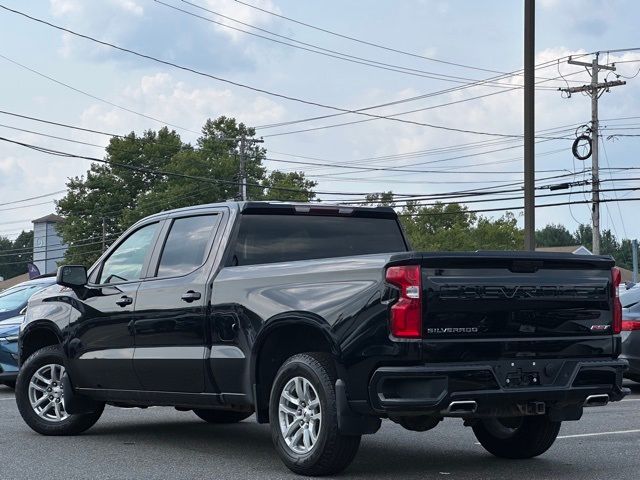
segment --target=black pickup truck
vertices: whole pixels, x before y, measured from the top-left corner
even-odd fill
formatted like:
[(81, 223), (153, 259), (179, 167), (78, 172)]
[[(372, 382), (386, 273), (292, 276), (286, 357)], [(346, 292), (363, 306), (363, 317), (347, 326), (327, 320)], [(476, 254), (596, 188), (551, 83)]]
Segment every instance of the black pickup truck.
[(580, 419), (584, 408), (623, 399), (622, 377), (627, 363), (620, 359), (621, 309), (616, 290), (621, 278), (610, 257), (516, 252), (412, 253), (393, 209), (247, 202), (206, 205), (160, 213), (138, 222), (110, 247), (89, 271), (79, 266), (60, 266), (57, 284), (31, 298), (19, 338), (21, 367), (15, 396), (21, 415), (33, 430), (46, 435), (76, 435), (96, 423), (106, 404), (122, 407), (172, 406), (212, 423), (238, 422), (255, 413), (258, 423), (269, 422), (275, 447), (285, 464), (295, 472), (310, 475), (335, 474), (353, 460), (363, 434), (375, 433), (385, 418), (417, 432), (433, 428), (445, 417), (460, 417), (490, 453), (505, 458), (529, 458), (542, 454), (553, 444), (563, 421)]

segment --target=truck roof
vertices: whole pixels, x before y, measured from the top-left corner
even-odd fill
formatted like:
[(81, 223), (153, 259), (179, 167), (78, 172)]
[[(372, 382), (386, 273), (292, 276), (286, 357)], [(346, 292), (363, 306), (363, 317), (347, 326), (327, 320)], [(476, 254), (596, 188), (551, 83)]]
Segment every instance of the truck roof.
[(290, 202), (268, 201), (230, 201), (226, 202), (222, 202), (189, 206), (160, 212), (146, 218), (150, 218), (179, 212), (189, 212), (207, 208), (224, 206), (238, 211), (245, 214), (262, 214), (267, 215), (280, 214), (284, 215), (291, 214), (296, 214), (350, 216), (393, 219), (397, 218), (397, 214), (392, 207), (381, 207), (355, 206), (319, 203)]

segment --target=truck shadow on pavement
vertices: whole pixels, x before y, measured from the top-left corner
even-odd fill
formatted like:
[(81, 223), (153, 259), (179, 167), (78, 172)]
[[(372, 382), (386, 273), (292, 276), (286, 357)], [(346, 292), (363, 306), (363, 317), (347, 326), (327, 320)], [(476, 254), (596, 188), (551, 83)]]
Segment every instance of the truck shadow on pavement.
[[(472, 441), (452, 442), (451, 438), (443, 444), (436, 432), (422, 434), (418, 437), (407, 432), (387, 432), (364, 437), (359, 452), (351, 466), (339, 477), (346, 478), (425, 478), (449, 474), (474, 478), (485, 475), (495, 478), (511, 479), (525, 467), (529, 478), (580, 478), (585, 471), (585, 466), (547, 457), (524, 461), (503, 460), (493, 457)], [(122, 442), (137, 449), (160, 448), (175, 455), (179, 451), (196, 455), (201, 454), (206, 461), (211, 461), (212, 467), (221, 463), (234, 465), (237, 470), (245, 470), (248, 477), (262, 471), (265, 478), (275, 475), (278, 479), (291, 474), (278, 458), (272, 445), (269, 426), (254, 423), (253, 419), (233, 425), (212, 425), (196, 421), (190, 422), (186, 417), (184, 421), (130, 421), (103, 426), (99, 424), (82, 436), (91, 437), (111, 437), (110, 442)], [(394, 434), (392, 438), (399, 442), (391, 443), (390, 433)], [(292, 474), (290, 478), (301, 478)], [(411, 440), (421, 438), (418, 442)]]

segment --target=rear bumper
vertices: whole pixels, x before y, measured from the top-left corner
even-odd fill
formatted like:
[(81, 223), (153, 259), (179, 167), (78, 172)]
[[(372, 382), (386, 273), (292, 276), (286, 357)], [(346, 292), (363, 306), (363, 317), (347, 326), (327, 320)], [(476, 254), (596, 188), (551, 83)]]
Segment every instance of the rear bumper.
[[(426, 415), (476, 417), (527, 414), (527, 405), (533, 403), (544, 403), (544, 411), (559, 420), (579, 419), (582, 412), (582, 406), (590, 395), (608, 395), (610, 401), (619, 401), (628, 393), (622, 386), (623, 374), (628, 367), (626, 360), (571, 359), (559, 360), (538, 359), (462, 364), (435, 364), (407, 367), (381, 367), (374, 372), (369, 383), (369, 394), (371, 407), (376, 414), (391, 416)], [(452, 402), (475, 402), (474, 412), (452, 413), (449, 409)]]

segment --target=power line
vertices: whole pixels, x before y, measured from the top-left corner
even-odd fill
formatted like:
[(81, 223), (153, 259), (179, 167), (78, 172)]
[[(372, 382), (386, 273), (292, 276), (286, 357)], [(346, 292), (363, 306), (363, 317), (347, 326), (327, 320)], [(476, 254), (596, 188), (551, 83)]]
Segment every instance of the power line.
[(0, 209), (0, 212), (7, 211), (13, 211), (19, 209), (29, 208), (39, 206), (45, 205), (49, 205), (55, 200), (49, 200), (51, 201), (42, 202), (34, 204), (15, 206), (4, 209)]
[(43, 133), (21, 128), (16, 127), (4, 124), (0, 124), (0, 127), (22, 132), (27, 133), (33, 134), (50, 138), (82, 145), (95, 147), (103, 149), (106, 147), (100, 145), (87, 142), (80, 141), (58, 136)]
[[(518, 70), (500, 77), (493, 77), (463, 86), (458, 86), (393, 101), (367, 107), (355, 109), (360, 112), (374, 109), (381, 108), (424, 99), (455, 92), (463, 90), (468, 88), (480, 86), (484, 83), (492, 80), (505, 78), (517, 74), (523, 70)], [(282, 122), (257, 126), (257, 130), (284, 126), (345, 115), (348, 113), (335, 113), (289, 121)], [(512, 87), (501, 91), (469, 98), (461, 100), (460, 103), (514, 90), (522, 87)], [(559, 57), (559, 58), (538, 64), (535, 69), (540, 69), (547, 68), (569, 56)], [(538, 81), (537, 84), (559, 79), (562, 78), (567, 82), (566, 77), (582, 74), (581, 70), (564, 75)], [(406, 112), (402, 112), (394, 115), (413, 113), (424, 110), (419, 109)], [(573, 57), (578, 58), (588, 54), (581, 54)], [(447, 104), (442, 104), (442, 106), (447, 106)], [(349, 124), (352, 122), (348, 122), (344, 124)], [(432, 108), (437, 108), (437, 105)]]
[(199, 132), (174, 124), (165, 121), (141, 112), (136, 111), (127, 107), (120, 105), (75, 87), (43, 73), (33, 68), (27, 66), (1, 54), (0, 57), (1, 58), (17, 66), (66, 88), (106, 104), (122, 110), (156, 122), (195, 134), (199, 134)]
[(391, 47), (343, 34), (294, 19), (240, 0), (236, 0), (236, 2), (251, 8), (296, 24), (338, 37), (376, 48), (412, 57), (426, 60), (438, 63), (479, 71), (498, 74), (502, 76), (511, 74), (506, 72), (498, 71), (460, 63), (438, 59)]
[[(378, 61), (373, 60), (326, 48), (267, 30), (220, 13), (186, 0), (182, 0), (182, 2), (201, 10), (242, 25), (294, 43), (294, 44), (268, 37), (241, 29), (186, 10), (159, 0), (153, 0), (157, 3), (173, 10), (220, 26), (229, 29), (269, 41), (336, 59), (380, 69), (437, 80), (466, 84), (481, 80), (426, 71)], [(494, 87), (508, 85), (495, 82), (487, 82), (486, 85)], [(553, 89), (553, 87), (541, 87), (547, 89)]]
[[(58, 257), (48, 258), (39, 260), (27, 259), (25, 259), (21, 261), (0, 263), (0, 266), (4, 266), (22, 264), (26, 262), (35, 261), (41, 261), (47, 260), (45, 261), (56, 260), (60, 260), (65, 258), (64, 256), (60, 256)], [(92, 250), (94, 251), (82, 252), (84, 254), (102, 253), (102, 250)]]
[[(432, 207), (441, 204), (445, 205), (452, 204), (473, 204), (471, 203), (501, 202), (511, 200), (523, 200), (525, 196), (519, 195), (521, 196), (513, 196), (497, 198), (483, 198), (470, 200), (442, 202), (438, 200), (434, 203), (417, 203), (417, 207)], [(560, 192), (535, 195), (535, 198), (544, 198), (562, 196), (585, 193), (590, 193), (590, 190), (582, 190), (584, 191), (572, 192)], [(624, 188), (615, 188), (601, 190), (604, 192), (620, 192), (625, 191), (630, 192), (640, 190), (640, 187), (626, 187)], [(421, 200), (411, 199), (394, 201), (392, 206), (405, 206), (410, 202), (418, 202)], [(365, 201), (359, 202), (340, 202), (344, 205), (358, 205), (372, 203)]]
[[(612, 181), (612, 185), (613, 185), (615, 189), (615, 183), (613, 183), (613, 175), (604, 142), (603, 141), (602, 148), (603, 146), (603, 151), (609, 172), (609, 176)], [(616, 203), (625, 238), (628, 238), (625, 225), (624, 219), (621, 210), (619, 202)], [(614, 198), (616, 198), (616, 195), (614, 191)], [(613, 224), (613, 219), (611, 219), (611, 220)]]
[[(403, 165), (402, 169), (403, 168), (423, 165), (448, 162), (453, 160), (457, 160), (467, 158), (474, 157), (491, 153), (499, 152), (521, 147), (521, 145), (515, 145), (486, 151), (482, 152), (459, 155), (442, 159), (433, 160)], [(360, 172), (375, 171), (374, 167), (367, 167)], [(333, 175), (342, 175), (355, 172), (340, 172)], [(322, 176), (327, 176), (325, 175), (319, 175)]]
[[(284, 152), (270, 151), (276, 154), (317, 161), (339, 165), (359, 165), (364, 164), (368, 166), (374, 164), (391, 160), (398, 160), (423, 157), (464, 150), (473, 149), (515, 142), (515, 139), (491, 139), (460, 144), (415, 151), (380, 156), (366, 157), (355, 160), (339, 162), (334, 162), (321, 158), (298, 154), (292, 154)], [(464, 158), (483, 155), (520, 147), (521, 143), (519, 144), (497, 149), (483, 151), (466, 155), (453, 157), (426, 162), (415, 163), (408, 165), (402, 165), (402, 167), (422, 165), (437, 163)], [(575, 124), (572, 124), (540, 130), (540, 133), (544, 132), (557, 134), (567, 130), (573, 131)], [(547, 142), (551, 140), (543, 139), (536, 143)], [(564, 127), (572, 127), (567, 129)]]
[[(448, 106), (464, 103), (470, 101), (490, 97), (519, 89), (515, 87), (462, 99), (429, 106), (390, 114), (385, 116), (385, 118), (390, 118), (422, 112)], [(263, 136), (264, 138), (295, 134), (315, 131), (369, 122), (378, 120), (381, 118), (364, 118), (366, 119), (355, 120), (321, 126), (276, 133)], [(348, 113), (340, 113), (336, 114), (332, 114), (305, 118), (261, 126), (257, 126), (255, 130), (260, 130), (302, 123), (346, 115)], [(385, 107), (396, 104), (414, 101), (431, 96), (435, 96), (441, 92), (432, 92), (432, 94), (426, 94), (422, 96), (409, 98), (363, 108), (357, 111), (362, 111)], [(451, 92), (463, 89), (459, 86), (458, 89), (450, 89)], [(582, 72), (575, 72), (566, 76), (578, 74)], [(440, 91), (443, 93), (450, 93), (445, 91)]]
[[(7, 257), (21, 255), (26, 255), (32, 253), (46, 253), (55, 252), (66, 251), (73, 247), (82, 247), (102, 244), (102, 240), (96, 241), (91, 241), (91, 242), (79, 240), (68, 245), (64, 245), (60, 244), (59, 248), (50, 248), (39, 250), (36, 252), (34, 252), (34, 248), (22, 249), (22, 251), (15, 252), (11, 253), (6, 253), (12, 250), (0, 250), (0, 257)], [(107, 237), (117, 237), (119, 233), (117, 234), (111, 234), (105, 236)], [(97, 236), (92, 238), (98, 238)]]
[[(83, 159), (96, 162), (136, 171), (158, 175), (169, 176), (211, 183), (218, 183), (232, 185), (238, 185), (235, 181), (194, 176), (181, 173), (164, 171), (143, 167), (138, 167), (108, 160), (51, 149), (2, 137), (0, 137), (0, 141), (18, 145), (46, 154), (63, 157)], [(316, 194), (325, 195), (358, 196), (362, 197), (376, 192), (333, 192), (315, 191)], [(286, 191), (300, 193), (299, 189), (286, 188), (282, 187), (268, 187), (277, 191)], [(538, 179), (538, 181), (561, 178), (572, 174), (562, 174)], [(397, 194), (397, 196), (402, 197), (422, 196), (422, 194)], [(250, 186), (261, 188), (267, 188), (259, 184), (247, 184)], [(521, 182), (503, 184), (500, 186), (519, 185)]]
[[(194, 180), (211, 183), (233, 185), (237, 185), (236, 181), (194, 176), (176, 172), (165, 171), (143, 167), (138, 167), (109, 160), (106, 160), (47, 148), (10, 139), (4, 137), (0, 137), (0, 141), (18, 145), (43, 153), (62, 157), (83, 159), (140, 172), (186, 179)], [(273, 190), (300, 193), (299, 189), (280, 187), (266, 187), (263, 185), (250, 183), (246, 185), (265, 189), (265, 187)], [(345, 192), (314, 192), (317, 194), (356, 196), (362, 196), (372, 192), (349, 193)]]
[[(36, 117), (29, 116), (7, 111), (0, 110), (0, 114), (2, 114), (25, 119), (47, 124), (63, 127), (81, 131), (103, 135), (112, 137), (123, 138), (127, 137), (120, 135), (97, 130), (80, 127), (71, 125), (48, 120), (41, 119)], [(0, 8), (2, 8), (1, 4)]]
[(318, 102), (303, 99), (280, 93), (274, 92), (217, 76), (149, 55), (86, 35), (27, 14), (0, 4), (0, 8), (36, 22), (67, 33), (129, 54), (201, 76), (249, 90), (275, 97), (304, 104), (323, 108), (346, 113), (352, 113), (369, 117), (385, 119), (397, 122), (462, 133), (509, 138), (522, 138), (522, 135), (484, 132), (432, 124), (362, 112), (356, 110), (334, 106)]
[[(457, 215), (471, 213), (484, 213), (501, 211), (520, 210), (524, 209), (524, 206), (510, 206), (512, 207), (500, 208), (482, 209), (458, 211), (459, 212), (435, 212), (423, 213), (399, 214), (400, 217), (419, 217), (435, 215)], [(544, 204), (540, 204), (536, 205), (536, 208), (542, 208), (562, 206), (577, 204), (591, 203), (591, 200), (577, 200), (579, 201), (563, 202)], [(636, 198), (621, 198), (617, 201), (623, 202), (630, 201), (640, 201), (640, 197)], [(604, 203), (615, 201), (614, 199), (602, 199), (601, 202)]]
[[(363, 112), (369, 110), (387, 107), (405, 103), (412, 102), (448, 93), (453, 93), (470, 87), (481, 86), (481, 81), (477, 85), (471, 84), (467, 86), (456, 87), (384, 103), (357, 109), (356, 112)], [(518, 89), (521, 87), (513, 87), (498, 91), (434, 105), (387, 115), (386, 117), (393, 117), (426, 111), (479, 99), (510, 92)], [(310, 117), (271, 124), (260, 125), (255, 127), (258, 130), (274, 128), (330, 118), (346, 115), (349, 113), (336, 113)], [(363, 123), (371, 121), (379, 120), (379, 118), (368, 118), (355, 121), (345, 122), (318, 127), (314, 127), (276, 134), (265, 135), (265, 137), (272, 136), (277, 136), (300, 133), (338, 127), (348, 125)], [(579, 74), (583, 72), (576, 72), (565, 75), (567, 76)], [(542, 80), (537, 83), (542, 83), (549, 80)]]
[(13, 204), (22, 203), (26, 201), (28, 201), (47, 197), (57, 195), (61, 193), (65, 193), (67, 191), (65, 190), (61, 190), (53, 192), (52, 192), (32, 197), (16, 200), (9, 202), (0, 203), (0, 206), (13, 205)]

